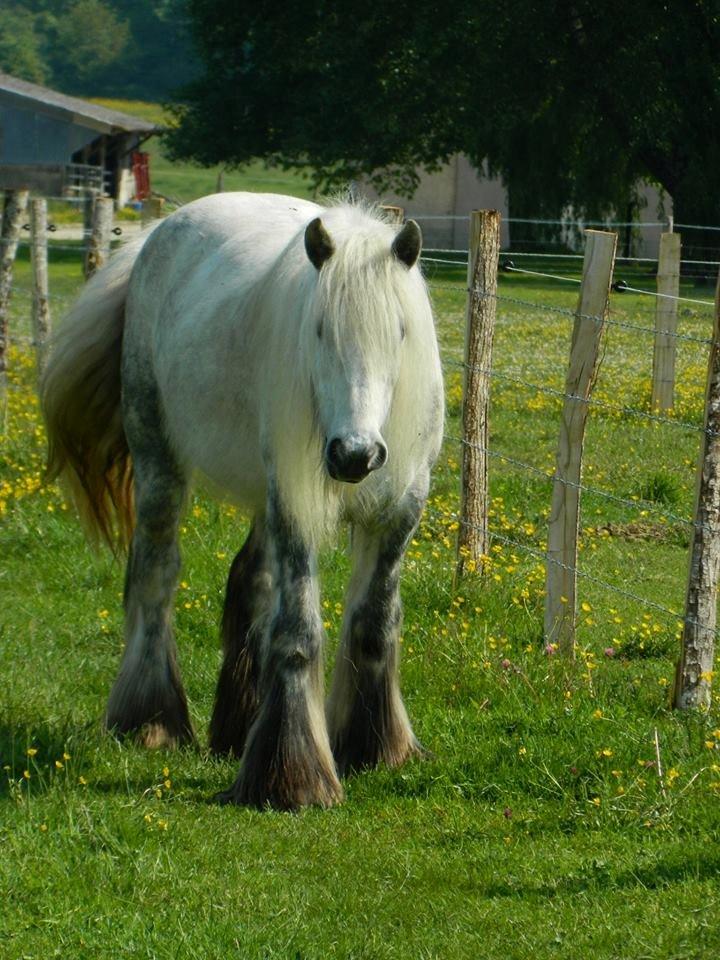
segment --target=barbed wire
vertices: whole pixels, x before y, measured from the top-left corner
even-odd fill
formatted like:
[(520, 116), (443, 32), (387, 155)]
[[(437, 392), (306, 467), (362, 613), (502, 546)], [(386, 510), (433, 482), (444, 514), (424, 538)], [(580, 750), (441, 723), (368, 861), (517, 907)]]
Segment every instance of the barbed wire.
[(551, 274), (543, 272), (530, 270), (525, 268), (519, 268), (509, 264), (501, 264), (500, 269), (507, 272), (519, 273), (524, 274), (561, 281), (577, 283), (582, 283), (582, 278)]
[(679, 223), (675, 222), (674, 227), (685, 229), (694, 229), (713, 232), (717, 232), (720, 231), (720, 226), (706, 226), (687, 224)]
[(33, 337), (20, 335), (8, 335), (6, 338), (6, 342), (13, 345), (21, 345), (37, 347), (37, 346), (44, 345), (48, 341), (39, 341)]
[[(545, 563), (550, 563), (600, 587), (605, 590), (657, 611), (672, 619), (677, 623), (705, 627), (695, 619), (690, 618), (661, 604), (588, 573), (578, 567), (567, 564), (555, 557), (550, 556), (547, 552), (500, 533), (488, 525), (487, 532), (492, 539), (522, 551)], [(483, 527), (464, 520), (456, 513), (442, 514), (432, 508), (426, 508), (425, 516), (435, 519), (443, 523), (450, 521), (464, 527), (483, 532)], [(720, 628), (716, 628), (713, 635), (718, 636)]]
[(463, 438), (446, 433), (444, 438), (484, 453), (492, 457), (517, 468), (525, 470), (537, 476), (550, 484), (558, 483), (630, 508), (634, 510), (649, 509), (661, 514), (661, 518), (668, 519), (693, 529), (710, 532), (710, 527), (699, 522), (694, 522), (665, 509), (658, 503), (641, 498), (633, 500), (624, 498), (605, 490), (557, 476), (554, 469), (549, 473), (538, 467), (524, 462), (483, 445), (474, 443)]
[(714, 307), (714, 303), (711, 301), (700, 300), (692, 298), (672, 295), (634, 287), (624, 284), (622, 292), (632, 292), (657, 298), (700, 304), (705, 306)]
[(465, 369), (469, 369), (482, 374), (511, 382), (555, 398), (573, 400), (621, 414), (651, 421), (657, 423), (706, 434), (712, 437), (720, 435), (717, 431), (708, 430), (702, 426), (689, 421), (674, 419), (640, 409), (613, 403), (592, 397), (584, 397), (547, 386), (529, 381), (513, 373), (468, 364), (453, 357), (442, 356), (443, 363)]
[[(21, 288), (13, 287), (11, 291), (11, 297), (19, 297), (25, 300), (33, 301), (34, 297), (32, 291), (25, 290)], [(73, 302), (73, 298), (54, 294), (51, 294), (44, 298), (52, 303), (65, 304), (69, 304)]]
[[(668, 221), (635, 221), (631, 222), (592, 220), (572, 220), (533, 218), (502, 217), (501, 223), (512, 223), (542, 225), (558, 225), (568, 228), (603, 227), (607, 228), (615, 226), (620, 227), (632, 227), (647, 228), (668, 227)], [(433, 221), (438, 220), (470, 221), (469, 215), (411, 213), (412, 219)], [(699, 228), (702, 229), (720, 229), (720, 228)]]
[[(46, 247), (49, 253), (57, 251), (73, 252), (82, 255), (85, 253), (85, 245), (92, 232), (86, 231), (83, 236), (79, 236), (76, 243), (72, 245), (67, 243), (59, 242), (48, 240)], [(5, 238), (0, 238), (0, 246), (14, 246), (25, 249), (32, 247), (32, 241), (22, 238), (15, 241)], [(117, 235), (110, 239), (111, 244), (120, 242), (120, 235)]]
[[(630, 286), (623, 281), (622, 290), (617, 292), (632, 292), (653, 297), (672, 300), (699, 304), (704, 306), (713, 307), (714, 303), (710, 301), (706, 301), (682, 296), (677, 296)], [(507, 272), (520, 273), (545, 278), (569, 282), (582, 283), (582, 279), (556, 275), (517, 267), (507, 263), (501, 266), (501, 269)]]
[[(556, 260), (561, 259), (584, 260), (584, 254), (551, 253), (508, 250), (501, 252), (501, 256), (539, 258)], [(467, 265), (470, 250), (466, 248), (426, 248), (427, 254), (457, 254), (466, 258), (464, 261), (460, 260), (455, 261), (439, 260), (435, 262), (446, 263), (463, 263)], [(658, 264), (658, 257), (621, 256), (615, 256), (615, 262), (641, 263)], [(720, 260), (680, 259), (680, 263), (689, 265), (720, 266)], [(423, 254), (421, 259), (431, 259), (427, 255)]]
[(590, 320), (596, 323), (646, 333), (652, 335), (661, 334), (676, 339), (710, 345), (713, 341), (709, 338), (703, 338), (671, 331), (656, 331), (654, 327), (647, 327), (625, 321), (621, 321), (608, 317), (604, 317), (579, 313), (570, 309), (535, 302), (502, 294), (493, 294), (489, 292), (475, 289), (476, 295), (481, 298), (490, 298), (511, 303), (541, 311), (550, 312), (569, 317)]
[[(607, 229), (615, 227), (628, 227), (636, 229), (656, 229), (661, 226), (667, 228), (671, 225), (669, 220), (657, 221), (614, 221), (592, 220), (568, 220), (558, 219), (502, 217), (501, 222), (509, 224), (515, 223), (519, 224), (560, 226), (568, 229), (573, 228), (581, 230), (587, 228), (595, 228), (599, 227)], [(410, 213), (415, 220), (437, 221), (470, 221), (470, 215)], [(720, 226), (714, 226), (680, 223), (673, 220), (673, 229), (701, 230), (711, 232), (720, 232)]]
[[(665, 606), (640, 595), (611, 583), (586, 572), (579, 568), (565, 563), (547, 553), (533, 548), (516, 540), (489, 529), (489, 535), (494, 539), (527, 552), (536, 557), (561, 568), (608, 591), (660, 612), (678, 622), (693, 625), (698, 625), (698, 621), (690, 619), (685, 619), (684, 615)], [(475, 529), (481, 529), (477, 525), (465, 524)], [(717, 628), (713, 634), (718, 635)]]
[(434, 263), (450, 265), (467, 268), (468, 264), (467, 261), (457, 260), (453, 260), (430, 257), (422, 256), (422, 262), (427, 263)]
[[(491, 538), (507, 545), (525, 552), (545, 563), (550, 563), (597, 585), (606, 590), (663, 613), (676, 621), (690, 625), (698, 625), (698, 621), (691, 619), (686, 619), (684, 615), (663, 605), (606, 581), (584, 571), (579, 568), (565, 563), (554, 557), (549, 556), (547, 552), (529, 545), (500, 533), (488, 526), (487, 531)], [(483, 532), (483, 528), (476, 524), (465, 521), (456, 513), (442, 514), (430, 507), (425, 512), (425, 516), (433, 517), (441, 522), (445, 523), (449, 520), (467, 528)], [(716, 628), (715, 635), (719, 634)]]
[[(536, 302), (504, 294), (492, 293), (488, 291), (476, 290), (476, 295), (481, 298), (489, 298), (544, 312), (549, 312), (568, 317), (590, 320), (596, 323), (642, 333), (654, 336), (661, 335), (683, 341), (708, 345), (713, 343), (712, 338), (702, 337), (666, 330), (657, 331), (654, 327), (649, 327), (627, 321), (621, 321), (611, 317), (603, 317), (579, 313), (570, 309)], [(443, 283), (428, 277), (428, 282), (436, 289), (446, 289), (455, 292), (471, 292), (471, 288), (462, 287), (463, 281), (458, 281), (454, 284)], [(696, 301), (688, 300), (688, 302), (696, 302), (714, 308), (714, 304), (708, 301)]]

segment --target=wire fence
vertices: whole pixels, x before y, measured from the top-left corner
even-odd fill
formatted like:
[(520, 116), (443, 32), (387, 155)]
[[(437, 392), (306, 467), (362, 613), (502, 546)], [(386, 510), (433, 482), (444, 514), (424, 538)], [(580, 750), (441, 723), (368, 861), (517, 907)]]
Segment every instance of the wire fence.
[[(585, 314), (543, 296), (539, 301), (515, 295), (512, 286), (505, 288), (503, 278), (527, 277), (564, 284), (573, 292), (582, 278), (504, 263), (498, 293), (469, 289), (466, 281), (442, 279), (451, 268), (467, 270), (467, 251), (460, 251), (461, 259), (431, 255), (423, 257), (426, 265), (437, 273), (429, 278), (431, 291), (451, 291), (463, 299), (471, 292), (480, 298), (491, 298), (497, 303), (499, 327), (516, 325), (517, 315), (536, 317), (540, 330), (548, 316), (576, 321), (579, 317), (632, 338), (634, 352), (649, 363), (650, 348), (639, 343), (641, 338), (657, 338), (658, 332), (684, 346), (704, 354), (713, 339), (696, 332), (659, 329), (649, 323), (625, 316), (621, 307), (613, 308), (608, 316)], [(503, 360), (503, 347), (508, 343), (501, 340), (496, 351), (498, 361), (487, 367), (470, 367), (461, 359), (444, 349), (443, 362), (448, 378), (454, 373), (466, 374), (470, 368), (511, 389), (516, 406), (536, 394), (548, 398), (555, 404), (555, 414), (566, 401), (586, 404), (590, 410), (609, 415), (616, 421), (634, 421), (693, 435), (708, 433), (699, 416), (695, 421), (675, 412), (665, 415), (640, 405), (594, 395), (584, 397), (570, 393), (523, 367)], [(686, 531), (686, 537), (704, 526), (673, 508), (641, 495), (629, 496), (615, 489), (607, 489), (591, 483), (559, 481), (553, 468), (532, 463), (523, 453), (526, 443), (514, 451), (511, 440), (506, 440), (502, 447), (483, 445), (480, 451), (498, 466), (540, 484), (546, 489), (559, 482), (564, 482), (586, 495), (643, 518), (649, 514), (660, 524)], [(599, 589), (660, 613), (676, 622), (683, 617), (681, 613), (656, 598), (642, 595), (640, 590), (572, 566), (567, 569)], [(500, 529), (490, 523), (492, 541), (523, 552), (529, 557), (562, 566), (561, 562), (549, 556), (542, 540), (526, 543), (506, 529)], [(705, 309), (709, 318), (713, 302), (681, 295), (670, 299)], [(47, 248), (81, 257), (84, 249), (79, 245), (51, 242)], [(9, 338), (12, 343), (36, 347), (36, 339), (19, 328)], [(16, 283), (12, 296), (27, 306), (33, 300), (32, 290)], [(445, 443), (460, 450), (468, 444), (455, 430), (448, 429)], [(51, 292), (48, 300), (60, 312), (68, 306), (72, 297)], [(651, 299), (662, 299), (657, 293), (626, 285), (625, 292)], [(552, 254), (570, 263), (579, 262), (581, 254)], [(557, 332), (560, 353), (567, 348), (567, 332)], [(460, 347), (459, 337), (447, 346), (457, 351)], [(611, 372), (606, 361), (602, 372), (606, 380)], [(445, 523), (449, 516), (458, 521), (458, 513), (442, 516)], [(494, 404), (501, 404), (504, 397), (495, 395)], [(552, 453), (552, 441), (546, 442), (546, 452)], [(541, 332), (535, 336), (535, 342), (544, 338)], [(657, 464), (647, 464), (648, 470), (654, 470)], [(552, 376), (557, 377), (558, 367), (554, 366)], [(707, 265), (715, 265), (716, 261), (701, 261)], [(677, 593), (677, 580), (672, 587)]]
[[(534, 395), (550, 398), (558, 417), (565, 402), (582, 403), (598, 414), (610, 415), (613, 421), (622, 421), (623, 436), (631, 434), (633, 421), (688, 436), (682, 447), (694, 472), (698, 446), (692, 435), (719, 436), (718, 431), (708, 430), (702, 422), (701, 390), (696, 391), (696, 420), (674, 410), (666, 414), (653, 411), (649, 403), (635, 404), (620, 401), (621, 389), (612, 394), (611, 380), (618, 370), (603, 357), (602, 376), (611, 393), (611, 399), (570, 393), (552, 383), (560, 371), (554, 366), (549, 379), (507, 360), (510, 331), (518, 329), (518, 317), (524, 318), (525, 328), (534, 315), (540, 333), (533, 340), (534, 346), (545, 337), (544, 318), (584, 319), (607, 328), (632, 346), (635, 367), (644, 361), (649, 382), (653, 343), (660, 334), (694, 355), (693, 364), (703, 372), (712, 337), (690, 330), (669, 330), (642, 321), (643, 311), (654, 310), (656, 302), (670, 300), (693, 307), (692, 326), (710, 325), (714, 302), (681, 295), (669, 297), (629, 285), (615, 290), (608, 315), (598, 316), (581, 313), (541, 294), (538, 301), (513, 294), (502, 281), (505, 276), (531, 277), (569, 287), (569, 294), (583, 278), (518, 267), (506, 263), (500, 274), (498, 292), (469, 288), (463, 280), (448, 280), (453, 268), (467, 270), (468, 251), (459, 251), (463, 259), (438, 256), (455, 252), (445, 248), (425, 256), (431, 292), (454, 292), (460, 299), (473, 294), (480, 299), (492, 299), (497, 305), (497, 338), (492, 365), (470, 366), (446, 345), (441, 358), (448, 378), (473, 371), (511, 391), (491, 391), (491, 425), (500, 420), (503, 445), (492, 442), (472, 446), (490, 461), (491, 490), (504, 490), (503, 481), (513, 474), (524, 483), (539, 484), (547, 490), (560, 483), (576, 489), (590, 507), (604, 503), (641, 524), (653, 525), (677, 534), (673, 547), (680, 555), (672, 577), (657, 596), (657, 576), (653, 573), (650, 592), (642, 592), (648, 585), (632, 564), (633, 540), (627, 540), (625, 575), (616, 580), (587, 570), (584, 563), (571, 566), (548, 554), (543, 529), (534, 513), (517, 522), (517, 532), (527, 523), (537, 532), (530, 543), (488, 518), (489, 542), (516, 551), (531, 561), (562, 568), (605, 595), (663, 616), (673, 637), (680, 626), (697, 626), (698, 622), (664, 600), (665, 596), (681, 598), (687, 566), (687, 545), (696, 531), (712, 532), (707, 525), (677, 510), (675, 504), (664, 503), (641, 495), (629, 495), (611, 485), (606, 489), (582, 479), (578, 484), (559, 476), (555, 467), (531, 462), (524, 453), (528, 447), (527, 436), (516, 437), (517, 451), (506, 423), (509, 409), (521, 410), (524, 418)], [(448, 429), (445, 444), (460, 451), (469, 444), (456, 430)], [(459, 511), (443, 515), (432, 514), (432, 519), (464, 523)], [(633, 314), (622, 302), (624, 293), (642, 298), (632, 303)], [(658, 471), (658, 461), (652, 460), (640, 468), (650, 475)], [(612, 520), (603, 527), (618, 548), (618, 538), (612, 535)], [(563, 254), (568, 264), (581, 260), (581, 254)], [(556, 451), (546, 439), (545, 454), (552, 457)], [(554, 331), (553, 335), (563, 339), (567, 351), (567, 333)], [(621, 351), (614, 351), (613, 365), (622, 361)], [(671, 449), (676, 440), (660, 441)], [(703, 265), (720, 266), (717, 261), (703, 261)], [(692, 514), (689, 495), (683, 498)], [(533, 510), (538, 498), (529, 495), (531, 501)], [(665, 470), (672, 457), (662, 459)], [(704, 388), (704, 375), (698, 385)]]

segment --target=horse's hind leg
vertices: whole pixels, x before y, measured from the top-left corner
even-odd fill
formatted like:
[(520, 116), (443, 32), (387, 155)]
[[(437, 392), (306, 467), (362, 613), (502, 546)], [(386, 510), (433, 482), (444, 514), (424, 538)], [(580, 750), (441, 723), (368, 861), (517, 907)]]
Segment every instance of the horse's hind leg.
[(233, 561), (228, 577), (222, 623), (224, 658), (218, 681), (214, 708), (210, 726), (210, 748), (217, 753), (233, 753), (239, 758), (242, 754), (248, 732), (257, 714), (262, 638), (269, 610), (272, 580), (267, 554), (266, 535), (264, 519), (256, 518), (245, 543)]
[(193, 740), (193, 733), (177, 661), (176, 647), (171, 625), (173, 599), (180, 563), (177, 533), (180, 514), (185, 499), (186, 483), (159, 430), (155, 407), (150, 396), (146, 393), (136, 411), (130, 404), (126, 413), (126, 427), (133, 457), (135, 476), (136, 520), (126, 572), (124, 603), (125, 609), (125, 649), (120, 669), (109, 698), (106, 726), (118, 733), (136, 733), (147, 746), (177, 745)]
[(353, 572), (347, 595), (341, 644), (338, 653), (327, 712), (332, 748), (339, 775), (382, 763), (396, 767), (410, 756), (422, 752), (412, 730), (400, 692), (398, 676), (398, 647), (402, 618), (399, 584), (401, 559), (419, 518), (424, 500), (409, 495), (398, 512), (378, 529), (367, 529), (357, 526), (353, 530)]

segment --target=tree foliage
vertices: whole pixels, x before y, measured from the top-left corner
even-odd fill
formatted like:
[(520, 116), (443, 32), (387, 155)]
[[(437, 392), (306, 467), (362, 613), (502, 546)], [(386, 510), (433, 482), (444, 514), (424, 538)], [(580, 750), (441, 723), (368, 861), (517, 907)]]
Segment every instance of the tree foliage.
[(23, 11), (10, 6), (0, 10), (0, 69), (33, 82), (42, 83), (46, 78), (47, 73), (40, 48), (40, 44), (34, 29), (34, 22), (27, 17)]
[(99, 0), (74, 0), (67, 9), (66, 14), (56, 21), (55, 33), (59, 47), (63, 52), (63, 72), (72, 73), (81, 81), (93, 76), (100, 69), (114, 63), (125, 52), (130, 34), (127, 20), (120, 20), (111, 7)]
[(174, 154), (204, 164), (241, 164), (256, 157), (287, 166), (311, 165), (324, 186), (364, 176), (411, 193), (420, 167), (432, 169), (460, 150), (478, 164), (484, 160), (509, 183), (514, 207), (555, 212), (568, 202), (589, 212), (625, 206), (639, 177), (655, 180), (673, 196), (677, 210), (699, 222), (720, 222), (720, 198), (714, 179), (720, 157), (720, 140), (715, 131), (720, 102), (720, 0), (607, 0), (602, 4), (588, 0), (458, 0), (450, 7), (425, 0), (400, 0), (368, 7), (364, 13), (350, 0), (301, 0), (228, 4), (223, 0), (189, 0), (189, 13), (204, 73), (185, 89), (176, 109), (178, 125), (168, 139)]
[(92, 96), (130, 97), (155, 100), (166, 98), (175, 87), (190, 80), (196, 71), (185, 13), (186, 0), (16, 0), (0, 11), (0, 69), (27, 80), (47, 84), (64, 92)]

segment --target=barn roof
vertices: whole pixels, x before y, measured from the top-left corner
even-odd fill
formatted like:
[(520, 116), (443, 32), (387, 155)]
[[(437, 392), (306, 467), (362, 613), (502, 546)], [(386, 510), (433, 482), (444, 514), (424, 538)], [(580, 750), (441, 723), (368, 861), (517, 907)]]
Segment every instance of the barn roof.
[(141, 132), (151, 132), (158, 128), (155, 124), (119, 111), (100, 106), (18, 78), (5, 73), (0, 72), (0, 101), (12, 101), (16, 106), (40, 111), (97, 130), (102, 133)]

